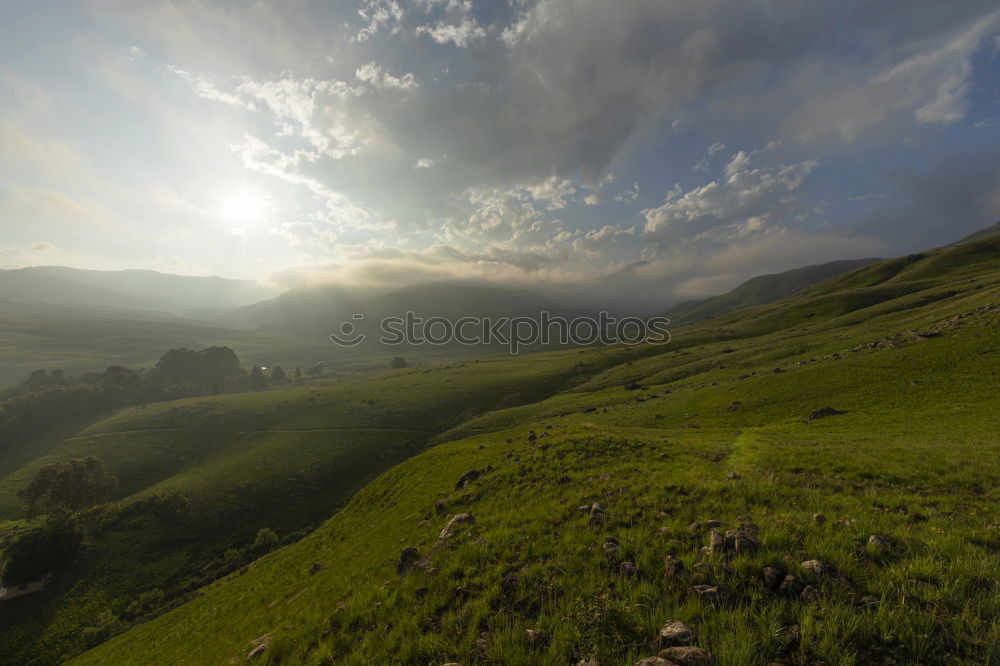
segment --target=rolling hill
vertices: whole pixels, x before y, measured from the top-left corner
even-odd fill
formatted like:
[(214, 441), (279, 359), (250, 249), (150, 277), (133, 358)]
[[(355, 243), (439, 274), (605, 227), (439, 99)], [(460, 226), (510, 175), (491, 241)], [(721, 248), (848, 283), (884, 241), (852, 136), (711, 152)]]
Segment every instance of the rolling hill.
[(857, 259), (836, 261), (794, 269), (781, 273), (758, 276), (753, 278), (724, 294), (704, 299), (689, 301), (677, 305), (668, 310), (666, 314), (674, 325), (688, 324), (749, 307), (770, 303), (792, 295), (805, 288), (826, 279), (878, 261), (878, 259)]
[[(990, 663), (1000, 657), (996, 487), (1000, 481), (1000, 415), (993, 407), (1000, 371), (997, 327), (1000, 323), (1000, 237), (989, 238), (855, 269), (784, 299), (678, 329), (667, 347), (587, 351), (508, 359), (512, 390), (544, 384), (545, 369), (576, 358), (575, 379), (550, 396), (526, 395), (514, 405), (484, 399), (482, 415), (466, 414), (427, 450), (385, 471), (314, 532), (205, 588), (189, 601), (83, 654), (78, 663), (217, 663), (255, 658), (264, 663), (634, 663), (670, 645), (657, 634), (668, 621), (682, 621), (694, 635), (683, 640), (712, 653), (720, 663)], [(483, 368), (471, 364), (425, 375), (412, 391), (430, 399), (441, 389), (476, 397)], [(350, 385), (373, 400), (394, 376)], [(303, 411), (293, 423), (309, 423), (313, 417)]]

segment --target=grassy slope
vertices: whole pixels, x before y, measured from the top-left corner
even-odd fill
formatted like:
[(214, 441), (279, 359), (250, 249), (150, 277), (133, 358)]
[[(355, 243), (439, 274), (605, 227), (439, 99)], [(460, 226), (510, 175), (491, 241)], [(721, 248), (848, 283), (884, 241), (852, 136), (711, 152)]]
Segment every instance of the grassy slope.
[(143, 590), (171, 585), (229, 547), (249, 544), (258, 528), (269, 525), (285, 536), (331, 514), (362, 486), (383, 471), (419, 451), (433, 435), (484, 410), (541, 399), (585, 374), (615, 364), (622, 351), (590, 352), (584, 360), (576, 351), (536, 355), (530, 364), (504, 358), (381, 373), (362, 382), (349, 380), (286, 390), (191, 399), (125, 410), (57, 443), (0, 482), (0, 517), (17, 518), (22, 509), (13, 491), (27, 484), (39, 466), (57, 460), (95, 454), (109, 472), (119, 476), (121, 502), (129, 504), (155, 493), (181, 492), (193, 501), (193, 512), (179, 523), (165, 525), (150, 516), (119, 520), (92, 542), (89, 554), (71, 571), (57, 578), (45, 593), (0, 606), (0, 641), (8, 647), (0, 661), (49, 663), (73, 648), (81, 632), (103, 609), (119, 612)]
[[(81, 656), (82, 663), (215, 663), (243, 659), (257, 636), (274, 634), (263, 660), (275, 663), (568, 663), (584, 657), (624, 665), (655, 653), (655, 632), (669, 618), (686, 621), (722, 663), (988, 663), (1000, 659), (1000, 572), (995, 489), (1000, 481), (1000, 418), (994, 403), (999, 376), (997, 243), (986, 242), (854, 272), (782, 302), (676, 332), (673, 344), (654, 356), (632, 359), (548, 400), (486, 414), (452, 430), (441, 444), (392, 469), (359, 492), (343, 510), (304, 540), (264, 557), (248, 569), (206, 588), (198, 598)], [(687, 528), (692, 521), (724, 520), (728, 527), (749, 517), (761, 528), (762, 550), (730, 559), (700, 553), (708, 532)], [(762, 566), (774, 565), (819, 587), (819, 601), (785, 598), (766, 590), (760, 580)], [(716, 608), (690, 600), (684, 590), (697, 580), (725, 581), (737, 595), (734, 603)], [(622, 577), (600, 552), (605, 535), (614, 535), (639, 572), (635, 581)], [(431, 569), (397, 578), (394, 559), (409, 544), (429, 558)], [(433, 544), (449, 514), (470, 511), (477, 520), (443, 548)], [(802, 570), (801, 562), (815, 557), (835, 567), (840, 579), (817, 579)], [(578, 508), (597, 500), (608, 509), (604, 525), (591, 528)], [(680, 580), (665, 579), (662, 560), (670, 553), (684, 561), (688, 571)], [(463, 471), (493, 468), (463, 491), (454, 486)], [(808, 413), (829, 404), (848, 413), (807, 423)], [(882, 553), (865, 546), (869, 534), (885, 534), (894, 546)], [(528, 627), (543, 632), (542, 645), (530, 646), (523, 636)], [(790, 641), (782, 628), (797, 623), (802, 640)], [(642, 380), (645, 391), (623, 391), (622, 381)], [(512, 589), (499, 584), (508, 573), (518, 577)], [(549, 435), (528, 443), (528, 428)], [(941, 337), (913, 335), (931, 329)]]

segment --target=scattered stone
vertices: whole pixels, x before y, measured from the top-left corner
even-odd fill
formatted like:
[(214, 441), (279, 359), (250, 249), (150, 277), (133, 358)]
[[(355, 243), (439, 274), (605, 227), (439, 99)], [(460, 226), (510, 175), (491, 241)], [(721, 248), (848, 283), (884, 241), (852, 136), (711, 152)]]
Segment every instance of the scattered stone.
[(701, 584), (691, 586), (688, 590), (688, 595), (695, 598), (704, 603), (719, 604), (723, 604), (732, 599), (732, 593), (726, 585), (720, 583), (716, 585)]
[(597, 408), (593, 406), (585, 408), (581, 412), (581, 413), (586, 414), (592, 413), (596, 411)]
[(659, 633), (660, 643), (665, 646), (689, 645), (694, 639), (694, 631), (681, 621), (675, 620), (671, 620), (662, 627)]
[(766, 588), (770, 590), (774, 590), (781, 584), (783, 576), (777, 568), (768, 566), (763, 568), (763, 581)]
[(619, 567), (622, 576), (628, 579), (634, 579), (636, 576), (638, 571), (636, 566), (633, 562), (625, 561), (620, 564)]
[(428, 592), (428, 588), (424, 586), (420, 586), (414, 590), (414, 597), (417, 599), (421, 599), (426, 596), (427, 592)]
[(801, 592), (802, 586), (794, 575), (788, 573), (778, 587), (778, 592), (786, 596), (795, 597), (799, 596)]
[(314, 575), (323, 569), (327, 565), (318, 563), (313, 563), (308, 570), (309, 575)]
[(542, 642), (542, 635), (539, 631), (532, 629), (527, 629), (525, 632), (525, 639), (526, 643), (530, 646), (539, 646)]
[(740, 554), (748, 554), (756, 551), (760, 546), (760, 542), (758, 538), (759, 528), (751, 522), (744, 522), (732, 530), (727, 531), (725, 537), (725, 549)]
[(459, 525), (476, 522), (474, 518), (471, 514), (465, 513), (460, 513), (452, 517), (445, 526), (438, 537), (438, 544), (440, 545), (446, 542), (453, 536)]
[(723, 553), (725, 549), (726, 541), (721, 533), (713, 530), (710, 534), (709, 541), (709, 550), (713, 553)]
[(821, 560), (812, 560), (804, 561), (801, 565), (804, 571), (818, 577), (822, 577), (827, 575), (830, 573), (829, 568)]
[(419, 555), (417, 549), (411, 546), (403, 548), (397, 561), (396, 568), (397, 575), (403, 576), (407, 574), (409, 571), (419, 559)]
[(882, 535), (872, 534), (868, 540), (868, 546), (878, 552), (888, 551), (892, 545), (890, 540)]
[(813, 515), (813, 519), (815, 523), (819, 524), (823, 524), (824, 523), (826, 519), (824, 514), (820, 513), (814, 513)]
[(665, 649), (660, 651), (659, 656), (678, 666), (709, 666), (715, 662), (710, 653), (701, 648), (693, 646), (675, 647)]
[(532, 443), (537, 440), (537, 436), (534, 432), (530, 432), (527, 438), (528, 443)]
[(438, 513), (443, 513), (447, 507), (447, 503), (444, 499), (440, 499), (435, 501), (435, 511)]
[(741, 478), (739, 474), (731, 471), (731, 472), (727, 473), (725, 477), (725, 479), (730, 481), (734, 480), (738, 480)]
[(707, 528), (712, 529), (721, 528), (726, 524), (720, 520), (709, 520), (703, 525)]
[(269, 633), (252, 640), (251, 643), (252, 647), (246, 657), (248, 661), (255, 659), (268, 648), (274, 635)]
[(683, 562), (679, 559), (669, 554), (665, 559), (664, 566), (667, 579), (676, 579), (684, 573), (685, 569)]
[(620, 545), (616, 538), (607, 535), (603, 545), (603, 552), (608, 559), (614, 559), (620, 551)]
[(702, 528), (702, 523), (694, 522), (689, 524), (687, 528), (689, 532), (694, 533), (699, 532)]
[(738, 401), (734, 401), (730, 403), (727, 409), (731, 412), (735, 412), (739, 411), (742, 402)]
[(658, 657), (648, 657), (636, 663), (636, 666), (675, 666), (677, 665), (665, 659)]
[(465, 488), (469, 483), (477, 479), (481, 474), (480, 470), (472, 469), (462, 475), (456, 484), (454, 489), (459, 490)]
[(505, 592), (510, 592), (517, 588), (516, 587), (518, 582), (518, 577), (513, 574), (507, 574), (501, 579), (500, 586), (501, 590)]
[(840, 415), (847, 413), (846, 411), (842, 411), (828, 406), (812, 412), (807, 419), (811, 421), (831, 416)]
[(603, 522), (605, 511), (603, 507), (598, 503), (591, 504), (589, 515), (589, 524), (592, 526), (601, 524)]
[(788, 646), (795, 646), (800, 642), (801, 636), (800, 626), (797, 624), (793, 624), (780, 629), (778, 635)]
[(818, 589), (811, 585), (806, 585), (803, 589), (800, 596), (801, 600), (805, 602), (818, 601), (820, 597), (820, 593)]

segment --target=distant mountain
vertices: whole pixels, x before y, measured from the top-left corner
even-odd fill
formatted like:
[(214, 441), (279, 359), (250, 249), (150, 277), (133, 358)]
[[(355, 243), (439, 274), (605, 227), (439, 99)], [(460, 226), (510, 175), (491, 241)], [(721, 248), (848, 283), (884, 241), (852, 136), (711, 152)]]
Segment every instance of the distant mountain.
[(956, 243), (954, 244), (958, 244), (970, 241), (982, 239), (993, 235), (1000, 234), (1000, 221), (999, 221), (990, 226), (975, 232), (965, 237)]
[(789, 270), (781, 273), (757, 276), (745, 282), (727, 293), (705, 299), (686, 301), (671, 308), (665, 315), (671, 319), (672, 325), (689, 324), (744, 308), (771, 303), (794, 294), (816, 283), (846, 272), (880, 261), (879, 259), (867, 258), (854, 260), (841, 260)]
[(41, 266), (9, 270), (0, 270), (0, 298), (20, 302), (31, 302), (128, 310), (156, 311), (188, 316), (196, 316), (219, 312), (246, 305), (274, 295), (274, 291), (262, 287), (251, 281), (230, 280), (225, 278), (176, 275), (147, 270), (100, 271), (54, 266)]
[[(561, 304), (533, 291), (492, 286), (450, 282), (422, 284), (387, 292), (374, 292), (330, 286), (293, 289), (275, 298), (234, 310), (218, 320), (227, 325), (248, 328), (261, 332), (286, 335), (310, 340), (325, 339), (345, 322), (351, 322), (368, 335), (378, 331), (379, 322), (386, 317), (404, 317), (408, 311), (421, 318), (442, 317), (453, 322), (461, 317), (470, 316), (514, 317), (525, 316), (536, 318), (544, 311), (569, 317), (585, 314), (591, 311)], [(354, 319), (355, 314), (362, 314), (364, 319)]]

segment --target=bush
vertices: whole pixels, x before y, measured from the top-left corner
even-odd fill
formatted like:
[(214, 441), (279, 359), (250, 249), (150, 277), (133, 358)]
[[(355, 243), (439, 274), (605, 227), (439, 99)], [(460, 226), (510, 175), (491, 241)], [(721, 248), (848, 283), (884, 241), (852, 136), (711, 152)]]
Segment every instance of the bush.
[(20, 536), (6, 550), (6, 555), (9, 559), (3, 573), (5, 584), (12, 585), (25, 583), (37, 580), (47, 574), (62, 570), (71, 564), (79, 554), (84, 535), (84, 531), (77, 518), (65, 513), (59, 513), (49, 517), (43, 525)]

